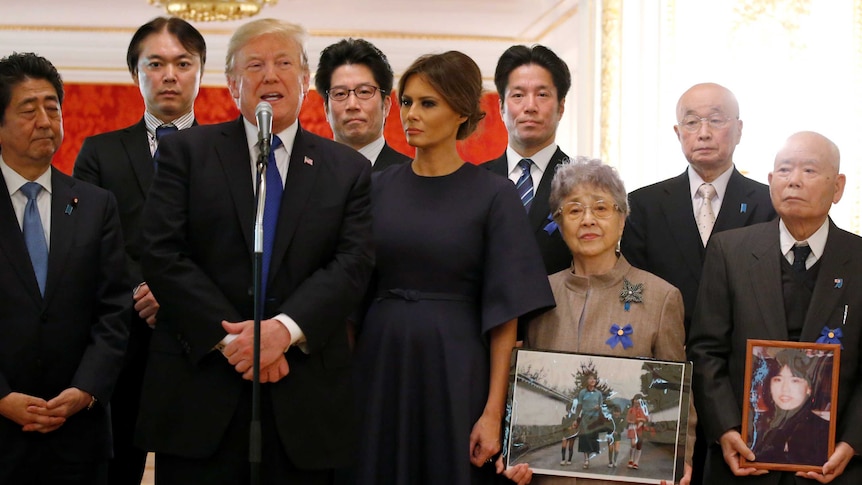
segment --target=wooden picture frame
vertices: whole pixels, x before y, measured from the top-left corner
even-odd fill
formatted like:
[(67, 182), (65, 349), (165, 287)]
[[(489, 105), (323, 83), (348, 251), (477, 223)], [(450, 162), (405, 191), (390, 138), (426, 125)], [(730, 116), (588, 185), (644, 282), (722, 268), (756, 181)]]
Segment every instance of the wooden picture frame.
[[(503, 453), (507, 467), (526, 462), (538, 474), (640, 483), (678, 482), (683, 477), (691, 387), (691, 363), (528, 349), (514, 349), (505, 427)], [(633, 468), (628, 461), (638, 449), (639, 465)], [(596, 377), (595, 388), (587, 392), (589, 379), (590, 373)], [(580, 450), (598, 446), (598, 452)], [(589, 467), (585, 467), (585, 457), (589, 457)], [(589, 404), (601, 401), (599, 407)], [(570, 453), (565, 446), (573, 447)]]
[(793, 342), (762, 340), (749, 340), (747, 344), (744, 394), (747, 398), (743, 405), (742, 438), (755, 454), (754, 462), (740, 457), (741, 466), (761, 469), (791, 471), (820, 471), (834, 450), (836, 426), (834, 412), (837, 404), (840, 352), (840, 344), (822, 344), (810, 342)]

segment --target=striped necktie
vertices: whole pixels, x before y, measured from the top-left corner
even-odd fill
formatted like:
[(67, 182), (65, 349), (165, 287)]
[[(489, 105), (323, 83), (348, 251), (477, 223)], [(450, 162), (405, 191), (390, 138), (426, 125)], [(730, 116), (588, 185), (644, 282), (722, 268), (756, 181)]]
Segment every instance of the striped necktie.
[(522, 159), (517, 165), (522, 169), (522, 173), (516, 183), (516, 188), (521, 201), (524, 206), (526, 211), (529, 213), (530, 207), (534, 197), (534, 189), (531, 174), (531, 167), (533, 163), (531, 159)]

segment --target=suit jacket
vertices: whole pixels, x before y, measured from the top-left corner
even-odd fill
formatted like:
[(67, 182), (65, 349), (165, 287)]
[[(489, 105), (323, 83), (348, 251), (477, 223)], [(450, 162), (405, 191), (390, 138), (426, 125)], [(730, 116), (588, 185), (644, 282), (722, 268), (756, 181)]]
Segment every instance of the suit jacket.
[[(151, 341), (138, 428), (138, 443), (147, 449), (186, 457), (207, 457), (215, 451), (239, 403), (244, 380), (214, 347), (226, 334), (219, 322), (253, 320), (252, 283), (254, 200), (251, 165), (242, 119), (225, 123), (191, 128), (161, 140), (158, 173), (144, 209), (144, 275), (160, 304), (160, 317)], [(370, 164), (362, 155), (348, 147), (299, 129), (292, 148), (269, 274), (264, 319), (283, 312), (295, 320), (306, 336), (306, 353), (293, 346), (286, 354), (291, 372), (277, 383), (263, 385), (271, 398), (279, 432), (288, 457), (301, 468), (330, 468), (347, 464), (352, 454), (349, 369), (350, 357), (345, 321), (366, 289), (373, 264), (370, 210)]]
[[(632, 265), (657, 275), (677, 287), (682, 293), (685, 306), (685, 328), (689, 328), (696, 300), (705, 252), (696, 223), (692, 206), (689, 180), (687, 171), (676, 177), (636, 190), (629, 194), (630, 214), (627, 219), (620, 246), (622, 252)], [(741, 227), (772, 220), (775, 216), (767, 186), (745, 177), (734, 168), (728, 183), (721, 208), (712, 231), (713, 235), (729, 229)]]
[[(746, 346), (748, 339), (788, 340), (788, 333), (783, 301), (778, 220), (714, 235), (708, 248), (687, 350), (693, 364), (693, 396), (708, 442), (713, 443), (726, 431), (741, 426)], [(862, 449), (862, 381), (859, 377), (862, 337), (862, 248), (862, 238), (840, 229), (830, 221), (828, 236), (808, 311), (803, 324), (801, 341), (815, 342), (824, 327), (842, 329), (838, 401), (832, 408), (833, 416), (837, 416), (836, 442), (845, 441), (858, 451)], [(780, 474), (773, 472), (755, 481), (733, 478), (716, 444), (709, 451), (705, 483), (777, 483)], [(831, 483), (846, 484), (862, 484), (862, 464), (856, 456), (841, 477)], [(810, 481), (797, 479), (800, 485)]]
[[(76, 387), (95, 396), (99, 404), (90, 411), (84, 410), (72, 416), (59, 429), (46, 434), (22, 432), (20, 425), (0, 416), (0, 457), (7, 456), (12, 449), (50, 446), (68, 461), (100, 461), (111, 456), (111, 435), (108, 403), (123, 360), (128, 332), (126, 321), (131, 305), (130, 290), (125, 268), (121, 230), (114, 197), (106, 191), (67, 176), (51, 167), (52, 198), (48, 271), (44, 298), (40, 293), (24, 240), (2, 174), (0, 174), (0, 223), (0, 397), (19, 392), (50, 400), (69, 387)], [(0, 458), (0, 479), (4, 467)]]
[(373, 166), (373, 171), (375, 172), (380, 171), (390, 166), (402, 163), (406, 163), (411, 161), (411, 158), (395, 150), (385, 143)]
[[(544, 173), (538, 186), (535, 190), (535, 196), (528, 215), (529, 221), (539, 246), (545, 266), (547, 274), (553, 274), (570, 267), (572, 262), (572, 256), (558, 229), (549, 234), (543, 229), (551, 222), (550, 215), (549, 200), (551, 189), (551, 183), (558, 165), (569, 157), (558, 148), (552, 157)], [(507, 177), (509, 172), (507, 159), (505, 151), (499, 158), (483, 163), (482, 166), (500, 175)]]

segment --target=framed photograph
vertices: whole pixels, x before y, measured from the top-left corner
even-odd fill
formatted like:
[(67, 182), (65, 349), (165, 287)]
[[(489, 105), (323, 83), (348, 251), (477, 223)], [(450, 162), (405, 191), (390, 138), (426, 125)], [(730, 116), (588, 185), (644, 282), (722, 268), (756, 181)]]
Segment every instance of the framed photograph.
[(503, 447), (508, 466), (526, 462), (538, 474), (643, 483), (678, 482), (683, 474), (690, 395), (691, 363), (524, 349), (516, 349), (514, 353)]
[(832, 411), (837, 404), (840, 352), (840, 344), (827, 344), (757, 340), (748, 340), (747, 347), (744, 394), (747, 398), (742, 407), (743, 411), (742, 437), (755, 455), (755, 461), (742, 460), (742, 465), (764, 469), (792, 471), (819, 471), (833, 452), (836, 426)]

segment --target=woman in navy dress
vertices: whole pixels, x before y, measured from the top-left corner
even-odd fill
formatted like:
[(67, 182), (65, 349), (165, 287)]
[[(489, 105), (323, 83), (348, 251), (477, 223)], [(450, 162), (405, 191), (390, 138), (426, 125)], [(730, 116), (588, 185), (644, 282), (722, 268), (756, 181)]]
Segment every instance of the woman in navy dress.
[(409, 144), (417, 148), (413, 163), (394, 166), (374, 175), (372, 191), (373, 230), (377, 254), (373, 299), (362, 326), (357, 348), (358, 397), (362, 432), (356, 482), (362, 485), (415, 484), (466, 485), (492, 483), (496, 467), (490, 463), (501, 449), (501, 428), (507, 392), (509, 365), (519, 317), (554, 304), (537, 246), (528, 226), (526, 213), (511, 181), (461, 160), (455, 142), (470, 135), (484, 115), (480, 107), (482, 80), (478, 66), (463, 53), (452, 51), (418, 58), (400, 79), (401, 120)]

